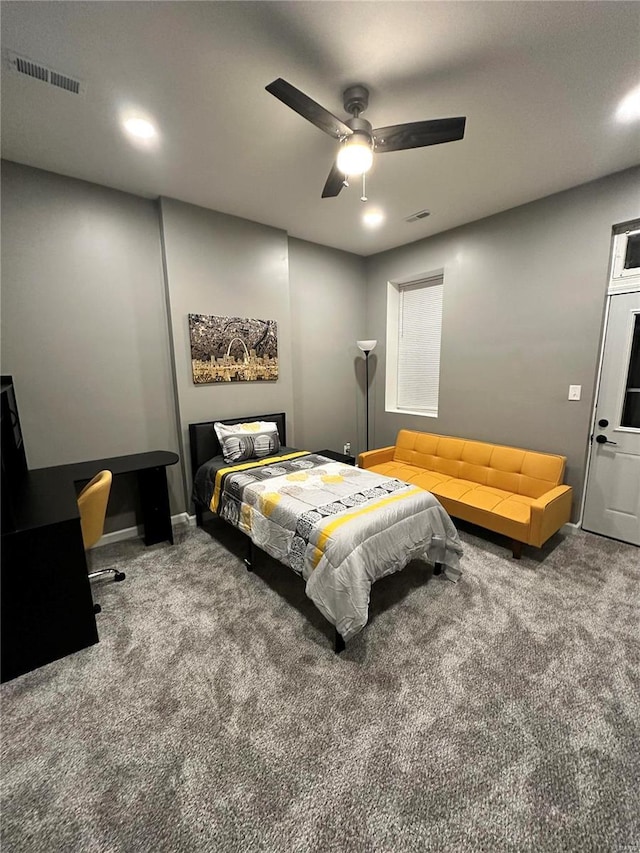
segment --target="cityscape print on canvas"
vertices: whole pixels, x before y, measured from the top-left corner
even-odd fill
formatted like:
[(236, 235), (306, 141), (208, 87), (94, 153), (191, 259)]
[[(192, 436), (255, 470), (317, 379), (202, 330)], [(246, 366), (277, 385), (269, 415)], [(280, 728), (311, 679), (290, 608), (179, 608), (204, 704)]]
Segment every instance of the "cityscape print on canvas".
[(193, 380), (195, 384), (237, 381), (255, 381), (274, 380), (278, 379), (277, 321), (232, 317), (222, 317), (199, 314), (189, 314), (189, 324)]

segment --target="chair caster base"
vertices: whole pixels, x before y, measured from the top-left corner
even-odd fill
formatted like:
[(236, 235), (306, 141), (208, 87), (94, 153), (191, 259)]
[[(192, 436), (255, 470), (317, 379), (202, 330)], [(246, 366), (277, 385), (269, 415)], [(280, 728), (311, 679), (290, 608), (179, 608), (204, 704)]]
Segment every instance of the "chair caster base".
[(117, 582), (124, 581), (127, 575), (123, 572), (115, 572), (114, 577), (114, 582)]

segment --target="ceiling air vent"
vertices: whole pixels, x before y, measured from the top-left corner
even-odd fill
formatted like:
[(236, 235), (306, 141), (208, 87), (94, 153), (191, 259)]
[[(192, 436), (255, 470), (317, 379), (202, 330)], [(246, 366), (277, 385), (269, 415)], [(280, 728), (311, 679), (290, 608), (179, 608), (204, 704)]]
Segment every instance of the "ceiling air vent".
[(18, 72), (41, 80), (48, 83), (49, 76), (48, 69), (22, 57), (15, 57), (15, 67)]
[(50, 83), (53, 85), (75, 94), (80, 94), (81, 82), (79, 81), (51, 70), (50, 75)]
[(26, 57), (7, 51), (6, 55), (8, 68), (15, 73), (33, 78), (74, 94), (85, 95), (86, 86), (83, 82), (53, 69), (41, 63), (36, 62)]
[(426, 210), (422, 210), (415, 213), (405, 218), (405, 221), (411, 223), (425, 218), (430, 215), (430, 211)]

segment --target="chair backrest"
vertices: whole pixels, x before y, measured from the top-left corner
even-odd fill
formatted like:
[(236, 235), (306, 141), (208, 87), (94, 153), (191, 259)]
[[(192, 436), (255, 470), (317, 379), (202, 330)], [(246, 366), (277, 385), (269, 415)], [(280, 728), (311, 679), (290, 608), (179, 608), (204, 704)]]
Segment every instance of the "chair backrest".
[(103, 534), (105, 518), (112, 480), (112, 473), (108, 470), (102, 470), (82, 490), (78, 497), (78, 505), (80, 513), (83, 540), (85, 551), (97, 542)]

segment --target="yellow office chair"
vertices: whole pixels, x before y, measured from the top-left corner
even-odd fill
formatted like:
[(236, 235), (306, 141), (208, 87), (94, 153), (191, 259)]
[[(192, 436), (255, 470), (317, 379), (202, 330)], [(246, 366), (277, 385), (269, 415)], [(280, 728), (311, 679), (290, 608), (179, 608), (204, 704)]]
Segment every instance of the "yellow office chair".
[[(106, 469), (96, 475), (82, 490), (77, 498), (79, 507), (84, 548), (87, 550), (97, 543), (103, 534), (105, 518), (112, 480), (112, 473)], [(113, 573), (115, 581), (123, 581), (126, 577), (124, 573), (113, 569), (102, 569), (88, 574), (90, 579), (103, 575)], [(100, 605), (95, 604), (93, 612), (100, 613)]]

